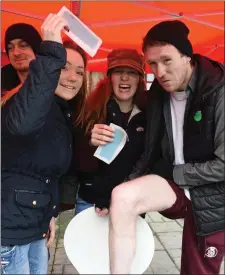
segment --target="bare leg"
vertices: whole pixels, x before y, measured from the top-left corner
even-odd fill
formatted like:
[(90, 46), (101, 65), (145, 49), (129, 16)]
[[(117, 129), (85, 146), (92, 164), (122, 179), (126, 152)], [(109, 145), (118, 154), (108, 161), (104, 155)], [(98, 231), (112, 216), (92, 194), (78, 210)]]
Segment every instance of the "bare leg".
[(166, 180), (156, 175), (148, 175), (122, 184), (118, 186), (113, 190), (111, 199), (110, 216), (109, 238), (110, 270), (111, 274), (129, 274), (136, 247), (136, 220), (138, 215), (150, 211), (162, 211), (171, 207), (176, 202), (176, 195)]

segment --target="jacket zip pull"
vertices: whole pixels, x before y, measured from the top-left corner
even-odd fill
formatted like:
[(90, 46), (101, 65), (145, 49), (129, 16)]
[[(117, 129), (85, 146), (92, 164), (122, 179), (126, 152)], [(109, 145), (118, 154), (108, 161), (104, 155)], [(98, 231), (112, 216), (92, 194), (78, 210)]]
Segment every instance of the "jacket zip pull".
[(129, 138), (127, 130), (128, 130), (129, 120), (128, 120), (125, 131), (127, 134), (127, 142), (129, 142)]
[(126, 141), (129, 142), (129, 137), (127, 131), (127, 129), (125, 129), (125, 131), (127, 134), (127, 136)]

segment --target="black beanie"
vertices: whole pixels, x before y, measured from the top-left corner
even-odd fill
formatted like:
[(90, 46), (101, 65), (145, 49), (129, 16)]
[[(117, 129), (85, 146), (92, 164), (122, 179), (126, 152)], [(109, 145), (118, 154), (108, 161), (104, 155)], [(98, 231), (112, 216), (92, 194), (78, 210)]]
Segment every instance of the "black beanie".
[(14, 39), (21, 39), (28, 43), (31, 47), (33, 50), (35, 54), (39, 52), (41, 41), (42, 43), (42, 39), (40, 35), (36, 29), (31, 25), (23, 23), (17, 23), (8, 27), (5, 34), (5, 49), (8, 56), (8, 43)]
[(187, 26), (182, 22), (178, 20), (175, 20), (171, 21), (164, 21), (157, 24), (150, 29), (146, 35), (143, 40), (143, 44), (142, 48), (144, 52), (145, 50), (148, 45), (149, 41), (164, 42), (165, 42), (174, 46), (175, 47), (182, 53), (189, 57), (193, 57), (193, 50), (192, 45), (188, 38), (189, 30)]

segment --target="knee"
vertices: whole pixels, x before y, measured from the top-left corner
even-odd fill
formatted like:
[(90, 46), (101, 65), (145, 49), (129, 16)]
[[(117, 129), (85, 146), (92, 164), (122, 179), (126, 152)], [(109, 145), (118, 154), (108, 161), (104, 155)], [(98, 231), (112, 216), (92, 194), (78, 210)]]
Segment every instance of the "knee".
[(110, 212), (111, 214), (115, 213), (120, 214), (126, 214), (131, 213), (135, 214), (136, 195), (134, 193), (130, 184), (124, 183), (115, 187), (112, 192), (111, 199)]

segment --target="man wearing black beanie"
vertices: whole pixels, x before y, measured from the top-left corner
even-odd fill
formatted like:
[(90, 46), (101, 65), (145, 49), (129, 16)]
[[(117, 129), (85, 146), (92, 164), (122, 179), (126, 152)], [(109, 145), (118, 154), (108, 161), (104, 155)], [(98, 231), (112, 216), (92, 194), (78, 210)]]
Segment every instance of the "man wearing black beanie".
[(225, 214), (224, 207), (225, 203), (224, 164), (224, 98), (225, 70), (224, 65), (199, 54), (193, 54), (192, 45), (188, 38), (189, 29), (183, 22), (175, 20), (161, 22), (150, 29), (144, 38), (142, 48), (147, 62), (150, 66), (155, 79), (148, 93), (148, 105), (146, 111), (147, 121), (145, 152), (133, 172), (129, 177), (130, 182), (123, 183), (115, 188), (112, 193), (110, 212), (110, 227), (109, 231), (110, 261), (111, 274), (129, 274), (135, 249), (136, 219), (139, 214), (151, 211), (157, 211), (169, 219), (177, 219), (184, 218), (181, 264), (180, 275), (219, 274), (224, 254), (224, 220)]
[(32, 26), (28, 24), (22, 23), (17, 23), (8, 27), (5, 34), (5, 49), (9, 59), (10, 63), (2, 68), (1, 73), (1, 87), (2, 93), (13, 89), (19, 85), (19, 84), (23, 83), (26, 78), (28, 74), (29, 64), (35, 57), (39, 50), (42, 39), (40, 35), (36, 29)]

